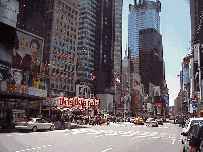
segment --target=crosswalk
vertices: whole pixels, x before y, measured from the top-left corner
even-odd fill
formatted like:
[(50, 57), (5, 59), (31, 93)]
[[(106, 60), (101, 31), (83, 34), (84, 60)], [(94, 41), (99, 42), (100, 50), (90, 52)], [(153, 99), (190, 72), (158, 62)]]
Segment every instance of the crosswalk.
[[(67, 133), (64, 135), (78, 135), (83, 134), (92, 135), (97, 138), (99, 137), (106, 136), (115, 136), (130, 137), (131, 141), (132, 140), (139, 138), (149, 138), (165, 140), (171, 140), (173, 145), (175, 141), (181, 141), (180, 137), (178, 140), (178, 136), (179, 135), (166, 132), (160, 132), (152, 131), (154, 132), (147, 131), (143, 131), (127, 130), (108, 130), (96, 129), (88, 128), (84, 128), (82, 129), (77, 129), (65, 131), (63, 131)], [(56, 132), (58, 131), (53, 131)]]

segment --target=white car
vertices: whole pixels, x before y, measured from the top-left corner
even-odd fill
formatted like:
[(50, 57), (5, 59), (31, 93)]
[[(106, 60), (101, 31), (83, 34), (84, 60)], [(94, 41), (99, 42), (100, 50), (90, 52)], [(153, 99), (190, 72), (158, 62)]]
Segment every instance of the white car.
[(49, 123), (44, 120), (45, 119), (39, 118), (30, 118), (30, 120), (25, 122), (20, 122), (16, 123), (15, 128), (19, 130), (33, 130), (31, 131), (36, 132), (38, 130), (48, 130), (53, 131), (55, 129), (55, 125), (53, 123)]
[(146, 123), (146, 126), (151, 126), (154, 127), (152, 126), (158, 127), (158, 122), (153, 118), (148, 118), (145, 123)]
[(135, 117), (130, 117), (130, 123), (134, 123)]

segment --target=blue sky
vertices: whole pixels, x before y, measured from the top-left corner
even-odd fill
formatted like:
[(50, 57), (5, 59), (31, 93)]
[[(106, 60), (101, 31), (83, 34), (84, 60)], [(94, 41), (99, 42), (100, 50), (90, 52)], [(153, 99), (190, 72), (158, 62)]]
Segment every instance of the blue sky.
[[(161, 4), (160, 21), (160, 32), (162, 36), (163, 53), (163, 57), (165, 61), (165, 67), (166, 81), (169, 91), (169, 106), (173, 106), (174, 104), (174, 100), (178, 95), (179, 90), (180, 92), (180, 78), (176, 76), (179, 75), (181, 68), (181, 64), (183, 57), (184, 57), (191, 52), (189, 48), (191, 46), (189, 42), (191, 39), (191, 30), (190, 9), (189, 0), (160, 0)], [(129, 8), (129, 4), (134, 4), (134, 0), (123, 0), (123, 25), (122, 29), (123, 39), (122, 41), (123, 45), (123, 58), (124, 56), (125, 49), (128, 41), (128, 20)]]

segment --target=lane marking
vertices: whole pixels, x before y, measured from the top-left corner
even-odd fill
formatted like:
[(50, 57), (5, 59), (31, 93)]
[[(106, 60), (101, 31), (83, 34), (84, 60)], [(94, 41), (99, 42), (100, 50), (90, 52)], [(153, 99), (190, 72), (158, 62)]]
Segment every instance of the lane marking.
[(100, 152), (105, 152), (113, 148), (109, 148), (103, 151)]
[(5, 135), (8, 136), (13, 136), (11, 135)]
[(172, 144), (174, 144), (176, 139), (171, 139), (173, 140)]
[(133, 140), (137, 138), (138, 137), (135, 137), (130, 140)]
[(159, 137), (152, 137), (155, 138), (161, 138)]
[(146, 136), (136, 136), (139, 137), (148, 137)]

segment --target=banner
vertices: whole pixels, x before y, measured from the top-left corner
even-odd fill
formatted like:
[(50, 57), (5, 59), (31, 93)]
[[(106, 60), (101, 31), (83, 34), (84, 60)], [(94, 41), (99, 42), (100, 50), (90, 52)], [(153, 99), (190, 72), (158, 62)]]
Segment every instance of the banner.
[(154, 96), (160, 96), (160, 86), (154, 86), (153, 88), (154, 92)]
[(75, 106), (79, 105), (77, 106), (82, 106), (83, 108), (87, 108), (92, 106), (99, 107), (100, 103), (99, 101), (101, 100), (87, 98), (73, 97), (56, 97), (54, 98), (50, 98), (46, 100), (43, 101), (43, 104), (46, 105), (55, 106), (53, 105), (57, 106), (61, 106), (70, 107)]

